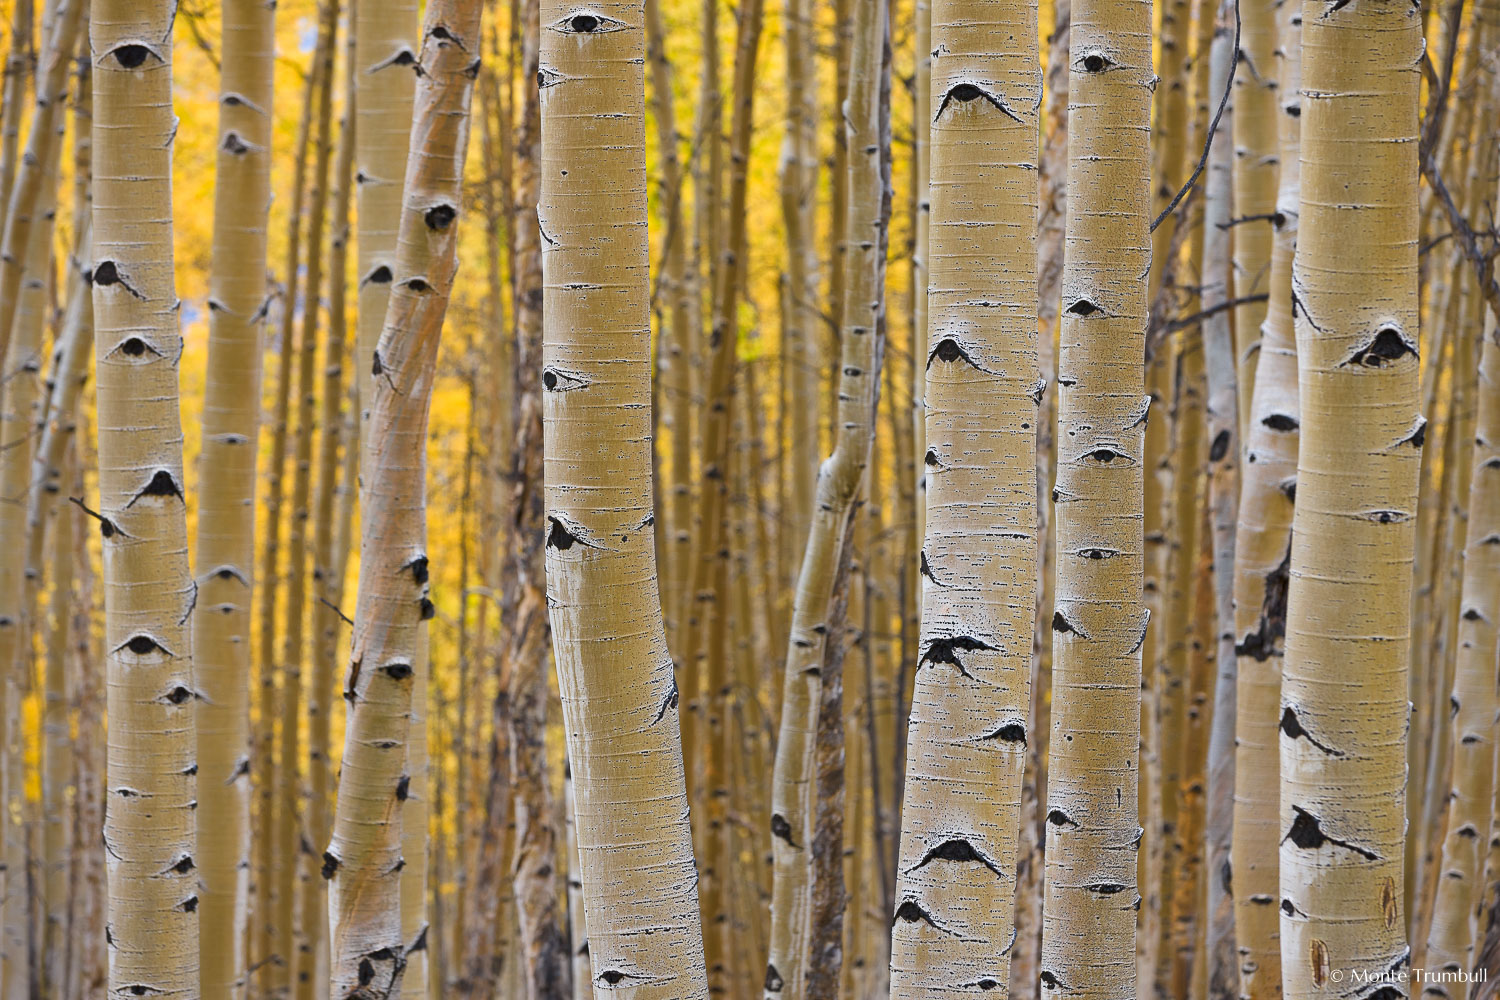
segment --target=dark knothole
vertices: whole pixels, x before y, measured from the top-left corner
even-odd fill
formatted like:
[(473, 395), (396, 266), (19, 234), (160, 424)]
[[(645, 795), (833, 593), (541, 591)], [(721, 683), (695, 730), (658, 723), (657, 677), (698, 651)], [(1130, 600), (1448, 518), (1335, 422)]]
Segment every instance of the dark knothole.
[(1286, 432), (1297, 430), (1299, 426), (1298, 420), (1286, 414), (1274, 413), (1262, 419), (1262, 424), (1273, 431)]
[(413, 674), (413, 669), (411, 665), (404, 662), (399, 661), (388, 664), (380, 669), (391, 679), (398, 681), (409, 679)]
[(152, 54), (149, 48), (143, 45), (131, 43), (119, 46), (111, 52), (120, 66), (126, 69), (136, 69), (142, 66)]
[(134, 635), (124, 644), (126, 649), (137, 655), (147, 655), (162, 648), (151, 636), (143, 634)]
[(1351, 355), (1348, 364), (1359, 364), (1369, 367), (1382, 367), (1408, 354), (1416, 356), (1416, 351), (1402, 336), (1399, 331), (1392, 327), (1385, 327), (1377, 331), (1371, 341)]
[(1101, 307), (1090, 300), (1081, 298), (1070, 305), (1066, 311), (1069, 313), (1082, 317), (1086, 317), (1103, 311)]
[(773, 964), (768, 964), (764, 984), (765, 991), (770, 992), (780, 992), (784, 987), (784, 979)]
[(457, 211), (453, 206), (446, 204), (439, 204), (427, 210), (424, 217), (425, 223), (429, 229), (436, 231), (442, 231), (448, 228), (456, 217)]
[(1225, 429), (1219, 431), (1212, 443), (1209, 457), (1211, 462), (1217, 462), (1223, 459), (1228, 452), (1231, 439), (1231, 433)]
[(583, 34), (596, 32), (600, 25), (599, 19), (595, 16), (588, 14), (576, 14), (568, 22), (570, 29), (574, 32)]

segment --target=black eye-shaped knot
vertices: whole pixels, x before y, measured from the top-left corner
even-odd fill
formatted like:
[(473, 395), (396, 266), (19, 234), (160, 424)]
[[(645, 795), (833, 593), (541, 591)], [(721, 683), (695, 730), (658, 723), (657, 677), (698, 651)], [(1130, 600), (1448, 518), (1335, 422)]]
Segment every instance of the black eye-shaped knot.
[(151, 64), (163, 64), (163, 59), (152, 47), (136, 42), (127, 42), (117, 46), (108, 53), (121, 68), (129, 70), (139, 69)]
[(1084, 54), (1076, 64), (1077, 68), (1083, 72), (1093, 74), (1101, 73), (1113, 67), (1115, 63), (1102, 53), (1097, 51), (1092, 51)]
[(579, 35), (592, 35), (621, 30), (629, 26), (623, 22), (588, 9), (574, 11), (553, 24), (551, 28), (565, 33)]

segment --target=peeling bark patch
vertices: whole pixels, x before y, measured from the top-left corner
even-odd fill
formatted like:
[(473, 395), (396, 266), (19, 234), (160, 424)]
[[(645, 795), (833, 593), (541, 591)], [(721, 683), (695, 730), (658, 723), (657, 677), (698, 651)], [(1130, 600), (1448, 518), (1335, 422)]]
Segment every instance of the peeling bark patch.
[(773, 812), (770, 825), (771, 832), (774, 837), (784, 840), (790, 846), (795, 849), (800, 849), (793, 839), (790, 824), (782, 814)]
[(1370, 860), (1378, 860), (1378, 855), (1353, 843), (1328, 836), (1322, 829), (1320, 819), (1298, 806), (1292, 805), (1295, 816), (1292, 826), (1283, 840), (1291, 840), (1294, 845), (1302, 849), (1315, 850), (1325, 844), (1331, 844), (1348, 850)]
[(1383, 327), (1365, 344), (1354, 351), (1342, 365), (1360, 365), (1377, 368), (1385, 366), (1398, 360), (1407, 354), (1417, 357), (1417, 349), (1395, 327)]
[(1279, 726), (1283, 734), (1294, 740), (1300, 737), (1306, 738), (1309, 743), (1330, 756), (1339, 757), (1345, 756), (1342, 752), (1334, 749), (1316, 739), (1301, 724), (1294, 707), (1288, 705), (1284, 710)]
[(922, 868), (935, 861), (944, 861), (956, 863), (979, 863), (999, 877), (1004, 877), (1000, 869), (989, 859), (978, 851), (969, 840), (958, 838), (952, 838), (943, 842), (936, 847), (929, 849), (920, 861), (907, 872)]

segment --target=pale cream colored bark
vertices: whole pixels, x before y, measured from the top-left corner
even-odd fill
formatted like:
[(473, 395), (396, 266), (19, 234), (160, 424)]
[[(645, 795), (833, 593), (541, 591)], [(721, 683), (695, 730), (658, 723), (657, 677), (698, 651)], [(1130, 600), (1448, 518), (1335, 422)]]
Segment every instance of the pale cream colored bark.
[(922, 636), (911, 717), (895, 919), (892, 932), (892, 997), (932, 997), (1008, 986), (1022, 777), (1030, 734), (1028, 722), (1038, 556), (1035, 422), (1045, 387), (1038, 373), (1035, 233), (1041, 76), (1036, 47), (1037, 7), (1026, 0), (934, 0), (931, 125), (930, 352), (925, 358), (927, 519), (922, 552)]
[(883, 352), (884, 242), (881, 73), (885, 18), (884, 4), (860, 4), (855, 12), (844, 108), (848, 161), (844, 282), (836, 435), (833, 453), (820, 468), (809, 536), (798, 581), (782, 690), (783, 704), (772, 789), (771, 833), (775, 868), (771, 914), (770, 952), (765, 982), (766, 996), (804, 997), (810, 975), (829, 972), (827, 955), (812, 955), (813, 909), (818, 898), (813, 841), (820, 807), (816, 744), (824, 720), (822, 671), (829, 656), (843, 655), (829, 640), (841, 642), (833, 625), (841, 619), (840, 564), (846, 560), (850, 519), (862, 489), (873, 440)]
[(410, 718), (424, 689), (414, 690), (424, 637), (423, 622), (432, 616), (426, 548), (425, 445), (439, 339), (457, 265), (457, 235), (470, 100), (479, 66), (479, 0), (432, 0), (424, 19), (405, 194), (384, 330), (372, 353), (372, 394), (362, 456), (360, 581), (350, 665), (344, 687), (348, 715), (332, 841), (325, 855), (323, 873), (329, 879), (330, 979), (335, 995), (402, 996), (409, 951), (420, 941), (403, 937), (402, 868), (419, 860), (403, 857), (403, 805), (412, 795), (407, 742), (420, 734)]
[[(1233, 127), (1235, 153), (1233, 177), (1234, 216), (1239, 220), (1233, 231), (1233, 295), (1239, 299), (1267, 292), (1272, 279), (1273, 217), (1278, 208), (1278, 163), (1285, 163), (1285, 149), (1278, 151), (1277, 101), (1288, 101), (1291, 93), (1278, 87), (1278, 76), (1286, 70), (1274, 57), (1278, 47), (1277, 10), (1299, 6), (1295, 2), (1279, 4), (1272, 0), (1245, 0), (1240, 9), (1240, 56), (1234, 80), (1235, 113)], [(1240, 429), (1249, 447), (1259, 342), (1269, 306), (1263, 301), (1243, 303), (1235, 308), (1234, 323), (1240, 396)]]
[(1132, 0), (1074, 0), (1070, 36), (1068, 217), (1062, 290), (1063, 314), (1059, 369), (1059, 451), (1056, 489), (1057, 561), (1053, 686), (1042, 972), (1043, 996), (1128, 997), (1134, 992), (1137, 861), (1140, 652), (1149, 616), (1142, 604), (1142, 518), (1147, 406), (1143, 363), (1148, 291), (1138, 278), (1150, 269), (1148, 124), (1152, 84), (1149, 4)]
[[(915, 109), (912, 130), (914, 183), (918, 192), (914, 225), (912, 260), (912, 283), (918, 293), (914, 294), (912, 309), (913, 342), (910, 347), (914, 358), (925, 359), (929, 351), (929, 304), (928, 300), (931, 212), (930, 189), (930, 130), (932, 47), (932, 23), (931, 0), (914, 0), (914, 32), (915, 46), (914, 93)], [(926, 455), (925, 376), (913, 379), (912, 396), (914, 454)], [(917, 469), (914, 534), (917, 539), (925, 538), (926, 500), (926, 464)]]
[(586, 8), (547, 0), (541, 4), (541, 120), (539, 225), (543, 241), (543, 406), (546, 453), (547, 593), (573, 784), (582, 887), (595, 993), (622, 989), (639, 998), (706, 998), (707, 990), (679, 727), (679, 693), (666, 645), (657, 591), (652, 526), (649, 299), (644, 101), (645, 39), (642, 3), (600, 0)]
[(324, 350), (312, 556), (313, 634), (310, 680), (307, 691), (308, 803), (304, 820), (306, 841), (315, 848), (304, 852), (301, 892), (302, 932), (306, 947), (296, 988), (299, 1000), (327, 997), (328, 970), (327, 899), (317, 847), (328, 841), (333, 782), (331, 720), (343, 624), (340, 614), (345, 586), (347, 547), (339, 538), (349, 528), (341, 498), (352, 493), (359, 445), (353, 432), (354, 405), (343, 406), (352, 396), (343, 382), (348, 329), (346, 276), (351, 232), (349, 223), (355, 130), (355, 75), (352, 32), (346, 39), (345, 100), (337, 157), (333, 169), (329, 305)]
[[(1203, 320), (1203, 338), (1207, 383), (1209, 509), (1214, 597), (1213, 632), (1203, 637), (1206, 654), (1212, 657), (1215, 675), (1206, 779), (1206, 932), (1204, 952), (1207, 996), (1212, 1000), (1227, 1000), (1239, 994), (1239, 971), (1235, 935), (1232, 856), (1237, 680), (1234, 611), (1235, 545), (1240, 479), (1240, 458), (1235, 355), (1230, 313), (1225, 309)], [(1229, 297), (1233, 150), (1229, 141), (1232, 108), (1226, 108), (1210, 152), (1205, 190), (1201, 299), (1204, 310), (1222, 307)], [(1217, 7), (1217, 24), (1211, 45), (1207, 95), (1211, 101), (1226, 88), (1232, 55), (1233, 29), (1224, 20), (1232, 14), (1231, 0), (1225, 0)]]
[[(1465, 529), (1458, 607), (1446, 612), (1457, 616), (1454, 674), (1450, 697), (1451, 774), (1446, 801), (1447, 818), (1423, 965), (1440, 973), (1466, 972), (1473, 967), (1494, 802), (1497, 633), (1495, 615), (1500, 588), (1500, 554), (1495, 543), (1500, 509), (1495, 448), (1500, 445), (1500, 349), (1494, 339), (1494, 316), (1483, 323), (1477, 384), (1477, 405), (1466, 518), (1454, 517)], [(1484, 141), (1473, 148), (1466, 186), (1470, 216), (1474, 216), (1482, 198), (1495, 187), (1496, 153), (1493, 142)], [(1473, 30), (1493, 46), (1500, 6), (1491, 1), (1475, 3)], [(1484, 81), (1477, 112), (1480, 121), (1488, 120), (1500, 96), (1496, 92), (1500, 77), (1492, 71)], [(1427, 985), (1423, 993), (1459, 1000), (1469, 996), (1469, 982), (1459, 979)], [(1472, 283), (1466, 281), (1472, 310), (1481, 307)]]
[(188, 567), (178, 391), (178, 362), (182, 348), (173, 275), (171, 154), (177, 123), (171, 109), (173, 4), (93, 0), (91, 19), (94, 101), (93, 289), (95, 309), (100, 523), (104, 536), (105, 635), (108, 733), (107, 808), (104, 826), (109, 892), (109, 989), (114, 995), (192, 995), (198, 988), (198, 883), (192, 802), (196, 799), (195, 690), (189, 623), (197, 593)]
[(198, 689), (204, 697), (198, 711), (198, 766), (202, 780), (196, 812), (200, 887), (200, 995), (243, 998), (248, 985), (246, 943), (250, 842), (249, 705), (252, 662), (250, 636), (262, 347), (268, 308), (265, 267), (270, 184), (275, 9), (260, 0), (237, 0), (223, 6), (223, 41), (207, 372), (203, 408), (196, 548), (198, 595), (193, 634)]
[(357, 83), (355, 168), (358, 263), (358, 326), (353, 360), (363, 423), (372, 404), (372, 355), (381, 333), (393, 278), (412, 119), (419, 3), (415, 0), (358, 0), (354, 24)]
[(1420, 19), (1413, 7), (1304, 2), (1301, 196), (1297, 252), (1293, 266), (1301, 425), (1281, 706), (1280, 895), (1284, 993), (1291, 998), (1343, 996), (1352, 973), (1378, 975), (1402, 969), (1409, 956), (1401, 911), (1411, 571), (1419, 460), (1417, 238), (1417, 63), (1422, 51)]
[(25, 101), (25, 94), (31, 69), (30, 60), (35, 14), (33, 0), (17, 0), (11, 11), (10, 43), (4, 66), (3, 108), (0, 112), (0, 212), (7, 212), (10, 194), (14, 185), (19, 148), (20, 128)]
[(1282, 991), (1277, 843), (1280, 838), (1277, 734), (1287, 601), (1287, 572), (1296, 481), (1299, 419), (1296, 347), (1293, 328), (1292, 263), (1297, 241), (1300, 185), (1301, 80), (1301, 4), (1287, 3), (1279, 9), (1277, 117), (1279, 132), (1279, 187), (1275, 205), (1268, 306), (1255, 362), (1255, 387), (1240, 385), (1241, 400), (1250, 398), (1249, 419), (1243, 428), (1245, 452), (1235, 551), (1235, 649), (1238, 666), (1234, 826), (1231, 852), (1241, 994), (1250, 1000), (1280, 997)]

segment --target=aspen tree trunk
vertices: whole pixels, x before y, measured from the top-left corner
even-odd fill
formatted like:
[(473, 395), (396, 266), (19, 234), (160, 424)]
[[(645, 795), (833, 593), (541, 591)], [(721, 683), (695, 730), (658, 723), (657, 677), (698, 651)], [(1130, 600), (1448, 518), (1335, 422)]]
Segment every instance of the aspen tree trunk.
[[(6, 327), (10, 343), (0, 356), (0, 494), (8, 501), (0, 507), (0, 537), (16, 539), (0, 553), (0, 666), (5, 667), (5, 738), (0, 744), (5, 752), (5, 889), (5, 930), (0, 945), (4, 997), (19, 1000), (34, 993), (49, 966), (37, 948), (45, 939), (33, 923), (34, 904), (42, 898), (31, 865), (41, 844), (33, 842), (37, 823), (27, 786), (31, 771), (26, 726), (29, 713), (23, 703), (36, 687), (33, 630), (44, 627), (37, 617), (37, 586), (27, 578), (26, 506), (37, 414), (43, 406), (42, 347), (52, 263), (52, 228), (57, 210), (57, 176), (62, 147), (68, 66), (80, 22), (81, 4), (49, 3), (43, 15), (43, 72), (37, 77), (36, 106), (21, 172), (7, 219), (14, 223), (5, 234), (5, 289), (15, 288)], [(29, 202), (20, 201), (25, 186), (35, 191)], [(46, 532), (44, 515), (36, 530)]]
[(1035, 45), (1038, 8), (1026, 0), (934, 0), (931, 129), (931, 253), (929, 315), (934, 346), (925, 358), (927, 515), (921, 558), (923, 585), (922, 635), (911, 718), (892, 958), (892, 997), (930, 997), (970, 978), (983, 990), (1008, 985), (1022, 779), (1026, 760), (1038, 552), (1035, 422), (1044, 385), (1038, 374), (1035, 229), (1041, 75)]
[[(659, 196), (665, 216), (663, 260), (658, 293), (668, 299), (663, 312), (671, 322), (658, 325), (658, 346), (671, 450), (668, 517), (669, 545), (663, 605), (670, 647), (679, 657), (684, 593), (692, 572), (692, 530), (693, 372), (697, 335), (687, 276), (687, 253), (690, 235), (685, 228), (683, 169), (679, 157), (672, 66), (667, 54), (659, 0), (648, 0), (645, 9), (653, 116), (656, 127), (660, 177)], [(587, 979), (581, 987), (575, 982), (575, 991), (588, 988)]]
[(644, 133), (644, 11), (639, 2), (602, 2), (587, 11), (549, 0), (541, 4), (541, 121), (539, 225), (547, 249), (543, 256), (543, 366), (547, 533), (547, 595), (572, 773), (583, 898), (596, 995), (620, 987), (641, 998), (707, 998), (707, 989), (678, 721), (680, 697), (666, 645), (656, 583), (652, 516), (648, 244)]
[[(1277, 100), (1289, 100), (1291, 95), (1278, 87), (1278, 43), (1277, 4), (1272, 0), (1244, 0), (1240, 10), (1240, 60), (1234, 80), (1235, 111), (1232, 134), (1235, 150), (1233, 177), (1234, 216), (1239, 221), (1233, 229), (1233, 297), (1245, 298), (1267, 291), (1272, 269), (1275, 214), (1278, 210), (1278, 165), (1285, 169), (1285, 149), (1278, 156)], [(1248, 302), (1235, 307), (1234, 315), (1240, 407), (1240, 428), (1248, 440), (1262, 329), (1269, 308), (1266, 302)], [(1296, 2), (1281, 7), (1297, 7)]]
[(1302, 6), (1293, 2), (1280, 7), (1277, 52), (1278, 75), (1279, 184), (1272, 224), (1274, 239), (1270, 262), (1269, 302), (1255, 362), (1255, 386), (1240, 384), (1240, 399), (1250, 399), (1249, 418), (1244, 427), (1245, 455), (1235, 547), (1235, 631), (1237, 675), (1234, 824), (1231, 855), (1241, 994), (1249, 1000), (1280, 997), (1283, 987), (1277, 844), (1284, 833), (1279, 824), (1279, 752), (1277, 748), (1291, 534), (1296, 484), (1300, 418), (1292, 277), (1300, 208), (1301, 60)]
[[(783, 360), (787, 396), (789, 472), (779, 533), (784, 565), (789, 566), (805, 544), (814, 495), (818, 455), (820, 382), (819, 273), (817, 249), (817, 105), (814, 9), (811, 0), (786, 0), (784, 7), (786, 50), (786, 121), (780, 160), (782, 216), (787, 235), (786, 296)], [(779, 628), (771, 641), (781, 641)], [(785, 613), (778, 613), (777, 620), (785, 622)]]
[[(53, 503), (50, 633), (46, 637), (43, 792), (45, 925), (41, 943), (42, 968), (38, 971), (41, 997), (61, 998), (71, 953), (73, 896), (69, 893), (68, 877), (71, 866), (70, 819), (76, 793), (67, 684), (68, 636), (72, 623), (71, 598), (73, 558), (73, 512), (66, 504)], [(78, 285), (84, 285), (80, 277), (73, 278)]]
[(46, 44), (26, 150), (11, 198), (0, 255), (0, 398), (0, 495), (8, 499), (0, 508), (0, 537), (17, 539), (0, 553), (0, 664), (5, 670), (0, 717), (3, 721), (0, 803), (3, 807), (3, 930), (0, 934), (0, 994), (8, 1000), (25, 998), (39, 969), (29, 909), (33, 900), (30, 839), (34, 820), (27, 792), (27, 749), (23, 698), (35, 686), (32, 631), (37, 592), (27, 581), (26, 504), (17, 501), (27, 494), (32, 466), (35, 420), (42, 400), (41, 361), (52, 253), (68, 68), (82, 14), (82, 3), (52, 0), (42, 17)]
[[(281, 683), (277, 820), (275, 828), (276, 852), (276, 954), (280, 959), (272, 975), (277, 995), (288, 995), (310, 970), (306, 966), (305, 926), (313, 916), (299, 914), (300, 878), (308, 863), (299, 850), (308, 832), (303, 825), (301, 723), (305, 693), (304, 672), (308, 593), (309, 515), (311, 492), (314, 421), (316, 417), (317, 337), (324, 258), (324, 228), (331, 155), (332, 102), (339, 5), (337, 0), (322, 0), (313, 78), (317, 81), (315, 153), (306, 221), (307, 246), (300, 334), (296, 346), (295, 437), (285, 573), (285, 609), (279, 670)], [(283, 353), (294, 351), (289, 339), (282, 344)]]
[(809, 537), (798, 582), (782, 692), (783, 704), (773, 783), (771, 829), (775, 868), (769, 962), (765, 982), (766, 995), (794, 998), (820, 995), (814, 974), (837, 981), (838, 955), (814, 954), (814, 938), (821, 935), (814, 912), (823, 888), (816, 881), (813, 835), (819, 829), (820, 791), (817, 744), (824, 721), (823, 673), (831, 657), (842, 657), (839, 623), (845, 580), (839, 565), (847, 559), (849, 524), (862, 488), (873, 440), (883, 352), (884, 196), (881, 86), (885, 4), (860, 4), (855, 12), (845, 113), (848, 164), (845, 244), (855, 251), (846, 261), (842, 317), (837, 433), (833, 452), (820, 469)]
[(249, 705), (252, 662), (250, 639), (261, 371), (264, 328), (268, 312), (266, 266), (273, 102), (274, 8), (259, 0), (239, 0), (224, 4), (222, 62), (207, 370), (203, 414), (196, 546), (198, 601), (194, 609), (193, 649), (197, 688), (204, 698), (198, 708), (198, 767), (202, 778), (196, 812), (200, 934), (198, 990), (202, 996), (244, 997), (248, 984), (246, 944), (251, 826)]
[(542, 370), (543, 239), (533, 217), (539, 181), (539, 91), (536, 87), (542, 26), (539, 3), (529, 0), (522, 7), (523, 79), (527, 84), (521, 128), (517, 137), (516, 257), (514, 270), (517, 290), (516, 383), (519, 416), (512, 465), (515, 552), (507, 601), (513, 616), (508, 650), (509, 785), (515, 826), (514, 891), (526, 980), (535, 1000), (559, 1000), (571, 993), (565, 912), (560, 912), (559, 872), (567, 869), (560, 857), (562, 832), (557, 828), (546, 755), (547, 651), (549, 637), (545, 584), (545, 502), (543, 492), (543, 377)]
[(593, 995), (592, 976), (582, 892), (582, 886), (576, 830), (576, 818), (571, 774), (570, 770), (565, 773), (566, 836), (567, 862), (567, 905), (570, 935), (573, 1000), (590, 1000)]
[(100, 521), (104, 550), (105, 625), (108, 737), (108, 805), (104, 825), (108, 877), (109, 989), (116, 995), (190, 995), (198, 989), (198, 883), (192, 803), (196, 798), (195, 683), (188, 625), (197, 593), (188, 567), (177, 380), (181, 348), (173, 274), (170, 166), (176, 122), (171, 106), (173, 4), (92, 0), (91, 30), (94, 94), (93, 284), (95, 313)]
[(1298, 247), (1293, 267), (1301, 422), (1282, 694), (1280, 889), (1284, 992), (1294, 998), (1342, 994), (1331, 971), (1381, 973), (1401, 969), (1408, 955), (1401, 911), (1411, 564), (1422, 420), (1418, 411), (1417, 313), (1417, 61), (1423, 49), (1416, 9), (1309, 2), (1303, 4), (1302, 175)]
[[(20, 125), (25, 104), (25, 94), (29, 70), (35, 14), (33, 0), (16, 0), (12, 8), (10, 44), (4, 66), (3, 109), (0, 113), (0, 211), (6, 212), (0, 220), (8, 219), (8, 206), (14, 184), (19, 149)], [(8, 330), (0, 336), (8, 336)]]
[(252, 771), (258, 823), (254, 864), (253, 935), (250, 960), (259, 992), (274, 992), (279, 967), (286, 961), (277, 953), (278, 875), (276, 820), (280, 776), (289, 764), (295, 775), (296, 761), (276, 761), (277, 682), (280, 668), (276, 645), (280, 584), (279, 572), (286, 484), (284, 476), (291, 428), (290, 415), (297, 299), (301, 281), (303, 222), (308, 151), (313, 134), (317, 90), (327, 42), (326, 23), (321, 19), (303, 97), (294, 154), (291, 206), (287, 221), (286, 277), (282, 288), (277, 340), (279, 358), (270, 430), (272, 439), (266, 491), (264, 540), (260, 547), (256, 656), (259, 675), (252, 754)]
[[(349, 219), (356, 124), (354, 39), (351, 31), (346, 43), (345, 100), (337, 156), (333, 171), (329, 305), (324, 352), (312, 555), (313, 643), (311, 679), (307, 692), (308, 773), (308, 804), (305, 814), (305, 842), (315, 846), (327, 843), (333, 781), (331, 720), (342, 625), (340, 614), (346, 570), (345, 550), (339, 546), (340, 447), (352, 456), (358, 454), (358, 439), (346, 433), (341, 406), (346, 395), (343, 376), (348, 328), (346, 282), (350, 232)], [(320, 873), (321, 859), (315, 850), (305, 853), (301, 888), (302, 928), (305, 949), (296, 988), (299, 1000), (327, 997), (329, 955), (326, 927), (327, 890)], [(350, 7), (350, 21), (357, 17), (356, 1)], [(341, 488), (353, 489), (353, 482), (345, 482)]]
[(332, 841), (324, 857), (323, 874), (329, 879), (330, 979), (336, 995), (401, 996), (410, 942), (402, 937), (402, 807), (411, 790), (407, 745), (414, 700), (426, 694), (414, 689), (424, 621), (432, 616), (426, 548), (425, 457), (428, 417), (439, 339), (457, 265), (457, 229), (470, 100), (480, 61), (479, 0), (432, 0), (424, 17), (406, 187), (385, 326), (372, 354), (372, 396), (362, 462), (360, 587), (345, 697), (349, 710)]
[[(931, 210), (930, 187), (931, 167), (930, 163), (932, 38), (932, 17), (931, 0), (914, 0), (914, 31), (915, 43), (913, 137), (912, 167), (917, 194), (912, 257), (912, 282), (914, 291), (912, 309), (913, 341), (910, 347), (914, 358), (926, 359), (929, 353), (929, 276)], [(925, 374), (914, 378), (912, 392), (914, 454), (926, 454)], [(917, 470), (915, 538), (925, 539), (926, 501), (926, 462)], [(904, 776), (904, 762), (898, 761)]]
[(1037, 269), (1038, 360), (1041, 378), (1047, 381), (1037, 415), (1037, 462), (1039, 563), (1027, 753), (1027, 779), (1023, 788), (1015, 913), (1017, 940), (1012, 952), (1010, 983), (1011, 997), (1037, 997), (1042, 926), (1047, 760), (1050, 731), (1050, 699), (1054, 638), (1050, 620), (1055, 588), (1054, 505), (1051, 494), (1056, 468), (1056, 351), (1066, 214), (1068, 51), (1071, 10), (1070, 0), (1054, 0), (1054, 21), (1048, 44), (1043, 115), (1043, 137), (1038, 176)]
[(1137, 860), (1142, 828), (1137, 824), (1140, 654), (1149, 615), (1141, 605), (1144, 427), (1147, 416), (1143, 360), (1147, 288), (1118, 276), (1144, 274), (1149, 266), (1149, 120), (1151, 100), (1150, 5), (1134, 0), (1074, 0), (1070, 33), (1068, 217), (1062, 285), (1063, 317), (1058, 375), (1060, 427), (1056, 499), (1057, 559), (1053, 684), (1042, 970), (1043, 995), (1123, 997), (1133, 995)]
[[(355, 151), (358, 273), (357, 332), (353, 362), (363, 425), (372, 404), (372, 357), (381, 334), (395, 268), (398, 230), (402, 213), (403, 189), (411, 130), (417, 52), (418, 0), (358, 0), (355, 15), (356, 108)], [(360, 441), (366, 437), (361, 425)]]
[[(1452, 689), (1450, 694), (1451, 776), (1446, 803), (1447, 821), (1423, 966), (1441, 973), (1467, 972), (1473, 967), (1486, 856), (1489, 850), (1494, 802), (1496, 689), (1494, 668), (1497, 645), (1495, 613), (1500, 567), (1493, 542), (1500, 500), (1494, 480), (1498, 466), (1493, 449), (1500, 444), (1500, 396), (1496, 395), (1500, 356), (1491, 335), (1482, 338), (1477, 390), (1478, 410), (1474, 428), (1467, 516), (1454, 519), (1466, 525)], [(1495, 187), (1496, 153), (1493, 142), (1487, 140), (1473, 149), (1467, 184), (1470, 217), (1476, 216), (1480, 199)], [(1473, 30), (1494, 43), (1497, 8), (1494, 2), (1475, 2)], [(1464, 1000), (1470, 991), (1467, 980), (1427, 984), (1424, 992), (1456, 1000)], [(1494, 112), (1499, 78), (1492, 71), (1478, 99), (1480, 121)], [(1473, 325), (1492, 331), (1492, 325), (1481, 320)]]
[[(1231, 1000), (1239, 996), (1239, 969), (1235, 936), (1232, 855), (1237, 679), (1234, 612), (1235, 544), (1240, 478), (1236, 360), (1230, 314), (1226, 309), (1202, 321), (1207, 383), (1209, 506), (1214, 602), (1212, 644), (1204, 635), (1204, 649), (1212, 651), (1215, 675), (1207, 772), (1205, 955), (1208, 1000)], [(1223, 307), (1229, 298), (1233, 149), (1229, 138), (1233, 124), (1222, 119), (1209, 158), (1203, 219), (1202, 305), (1205, 310)], [(1219, 5), (1211, 48), (1207, 94), (1209, 102), (1224, 91), (1230, 69), (1232, 30), (1225, 22), (1229, 1)]]

